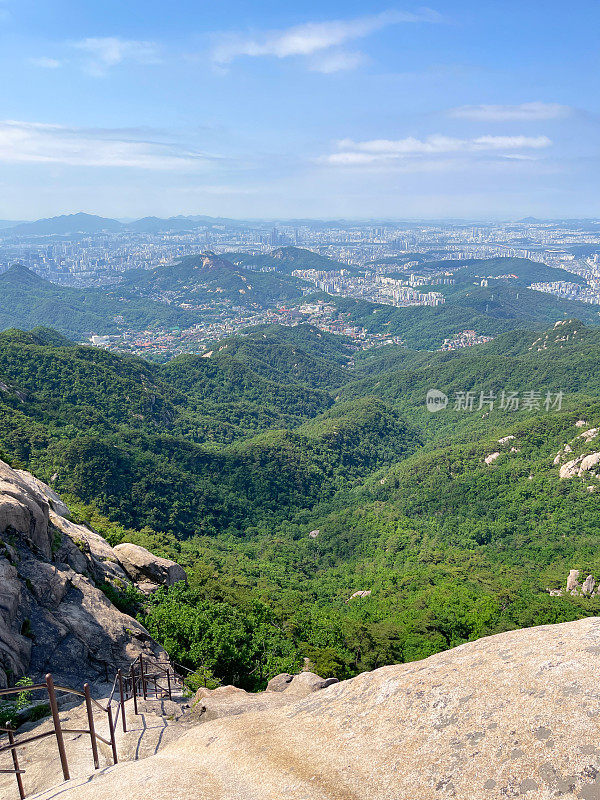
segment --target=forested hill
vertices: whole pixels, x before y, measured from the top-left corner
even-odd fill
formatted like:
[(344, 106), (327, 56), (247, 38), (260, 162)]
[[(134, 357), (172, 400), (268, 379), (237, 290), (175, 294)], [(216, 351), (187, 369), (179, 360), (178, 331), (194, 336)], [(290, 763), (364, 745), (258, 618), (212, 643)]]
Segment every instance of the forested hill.
[[(94, 525), (114, 543), (128, 538), (183, 563), (191, 577), (190, 585), (157, 595), (148, 606), (131, 597), (119, 601), (137, 607), (143, 621), (179, 661), (227, 682), (242, 674), (249, 688), (261, 687), (269, 674), (298, 668), (308, 656), (317, 670), (343, 677), (387, 663), (420, 657), (485, 634), (520, 626), (565, 620), (600, 612), (600, 598), (548, 594), (563, 585), (570, 568), (600, 577), (597, 534), (600, 517), (600, 485), (594, 459), (600, 456), (600, 397), (598, 332), (575, 320), (538, 332), (511, 332), (465, 352), (429, 353), (394, 347), (354, 354), (345, 340), (303, 325), (296, 328), (265, 327), (218, 344), (209, 358), (182, 356), (163, 366), (76, 345), (49, 330), (0, 334), (0, 455), (16, 467), (28, 467), (67, 495), (76, 515)], [(448, 407), (433, 414), (425, 409), (425, 396), (432, 387), (448, 394)], [(500, 407), (501, 392), (509, 390), (522, 401), (512, 410)], [(455, 407), (459, 392), (472, 392), (472, 407)], [(489, 399), (480, 408), (480, 392)]]
[(445, 261), (431, 262), (425, 261), (419, 265), (419, 270), (443, 269), (447, 266), (458, 281), (471, 281), (475, 279), (498, 279), (503, 278), (526, 286), (536, 282), (566, 281), (572, 283), (585, 285), (585, 280), (576, 274), (560, 268), (551, 267), (542, 262), (538, 262), (524, 258), (510, 257), (498, 257), (485, 259), (467, 259), (458, 263)]
[(66, 335), (80, 340), (93, 333), (104, 334), (114, 334), (123, 328), (141, 330), (151, 327), (188, 327), (201, 320), (199, 314), (140, 297), (127, 295), (120, 291), (107, 291), (99, 289), (83, 289), (63, 287), (49, 282), (23, 266), (15, 265), (0, 276), (0, 330), (16, 327), (27, 329), (39, 326), (51, 325)]
[(203, 320), (202, 312), (212, 305), (243, 307), (250, 309), (267, 308), (297, 300), (302, 297), (302, 282), (292, 277), (256, 272), (236, 267), (226, 260), (210, 255), (186, 258), (176, 265), (159, 267), (153, 270), (134, 270), (124, 273), (116, 286), (86, 289), (64, 287), (50, 282), (23, 266), (15, 265), (0, 276), (0, 330), (16, 327), (24, 329), (51, 325), (64, 334), (78, 340), (86, 338), (93, 334), (116, 334), (124, 330), (189, 328)]
[(300, 281), (294, 278), (266, 273), (254, 272), (211, 253), (185, 257), (175, 265), (162, 266), (149, 270), (133, 270), (124, 274), (119, 288), (129, 293), (154, 298), (160, 297), (176, 304), (184, 303), (191, 306), (205, 304), (212, 300), (227, 300), (238, 306), (268, 307), (300, 298), (302, 294)]
[(279, 273), (290, 274), (295, 270), (302, 270), (313, 269), (321, 271), (338, 271), (342, 269), (352, 273), (358, 273), (362, 271), (356, 267), (299, 247), (287, 246), (274, 249), (269, 253), (254, 254), (239, 252), (231, 252), (227, 254), (228, 260), (237, 265), (255, 270), (271, 270)]

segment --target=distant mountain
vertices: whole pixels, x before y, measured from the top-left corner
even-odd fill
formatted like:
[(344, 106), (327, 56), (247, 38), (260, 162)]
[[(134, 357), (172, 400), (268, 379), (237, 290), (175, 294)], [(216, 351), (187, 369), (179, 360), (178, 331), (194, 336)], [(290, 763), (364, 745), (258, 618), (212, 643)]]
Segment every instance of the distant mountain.
[(124, 226), (116, 220), (83, 213), (64, 215), (32, 222), (20, 223), (9, 230), (16, 235), (60, 235), (78, 233), (99, 233), (103, 231), (120, 231)]
[(17, 327), (28, 329), (44, 326), (49, 326), (68, 336), (79, 339), (91, 334), (115, 334), (124, 329), (142, 330), (153, 326), (168, 327), (190, 326), (201, 320), (197, 314), (139, 297), (129, 297), (119, 291), (109, 292), (99, 289), (80, 289), (61, 287), (47, 281), (23, 266), (17, 264), (0, 276), (0, 330)]
[(137, 296), (167, 299), (172, 303), (185, 303), (192, 306), (205, 304), (212, 301), (227, 301), (240, 306), (267, 307), (292, 301), (302, 296), (302, 282), (294, 278), (250, 271), (210, 253), (185, 258), (175, 265), (161, 266), (151, 270), (133, 270), (125, 273), (120, 288)]
[(80, 233), (92, 233), (128, 231), (142, 233), (176, 232), (208, 228), (225, 224), (232, 227), (246, 227), (247, 223), (231, 219), (196, 215), (184, 216), (180, 215), (164, 219), (152, 216), (125, 222), (80, 212), (75, 214), (63, 215), (35, 221), (18, 223), (14, 221), (0, 221), (0, 229), (6, 229), (18, 236), (35, 235), (66, 235)]
[(267, 254), (252, 254), (237, 252), (227, 254), (228, 259), (236, 265), (255, 269), (269, 269), (290, 275), (294, 270), (305, 269), (314, 269), (324, 271), (331, 271), (343, 269), (353, 272), (360, 272), (357, 268), (311, 251), (306, 249), (290, 246), (276, 248)]

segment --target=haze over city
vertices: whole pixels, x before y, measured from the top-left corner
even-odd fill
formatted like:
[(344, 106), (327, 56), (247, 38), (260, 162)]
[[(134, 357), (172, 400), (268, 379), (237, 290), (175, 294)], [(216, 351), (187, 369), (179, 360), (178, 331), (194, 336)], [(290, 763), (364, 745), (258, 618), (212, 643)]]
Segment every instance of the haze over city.
[(204, 214), (234, 218), (436, 218), (594, 217), (600, 215), (598, 153), (597, 35), (600, 11), (593, 0), (575, 2), (440, 0), (425, 8), (418, 5), (330, 0), (297, 4), (224, 2), (207, 6), (186, 0), (83, 3), (72, 0), (2, 0), (0, 21), (3, 104), (0, 126), (0, 218), (20, 220), (84, 211), (121, 219), (149, 215)]

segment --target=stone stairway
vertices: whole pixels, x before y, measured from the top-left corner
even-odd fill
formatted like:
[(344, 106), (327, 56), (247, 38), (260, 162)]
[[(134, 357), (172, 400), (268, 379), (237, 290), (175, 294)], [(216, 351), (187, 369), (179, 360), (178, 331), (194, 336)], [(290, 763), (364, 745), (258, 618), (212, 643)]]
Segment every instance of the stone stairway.
[[(25, 770), (23, 781), (28, 800), (51, 800), (58, 797), (66, 787), (86, 783), (92, 779), (94, 774), (103, 771), (113, 765), (112, 748), (98, 741), (100, 769), (96, 772), (94, 767), (89, 735), (65, 733), (64, 738), (71, 780), (64, 783), (56, 741), (53, 735), (18, 750), (20, 766)], [(126, 702), (127, 733), (123, 731), (121, 717), (117, 722), (115, 733), (119, 761), (131, 761), (145, 758), (155, 754), (163, 747), (176, 739), (196, 723), (189, 712), (189, 699), (184, 698), (180, 690), (174, 689), (171, 699), (138, 699), (138, 715), (134, 713), (133, 700)], [(87, 729), (87, 718), (84, 703), (63, 705), (60, 712), (61, 723), (64, 728)], [(0, 774), (0, 797), (4, 800), (20, 800), (14, 775)], [(27, 734), (34, 735), (53, 729), (51, 719), (46, 719), (36, 723), (30, 723), (19, 728), (19, 735)], [(95, 717), (97, 733), (108, 739), (108, 723), (105, 715), (98, 713)], [(0, 769), (12, 767), (10, 755), (6, 753), (1, 756)], [(101, 698), (100, 703), (105, 704), (108, 698)]]

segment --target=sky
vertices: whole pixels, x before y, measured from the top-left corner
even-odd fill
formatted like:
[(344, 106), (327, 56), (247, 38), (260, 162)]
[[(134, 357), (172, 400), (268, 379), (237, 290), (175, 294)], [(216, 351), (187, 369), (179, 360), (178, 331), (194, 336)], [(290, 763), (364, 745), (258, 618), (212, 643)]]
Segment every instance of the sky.
[(81, 211), (119, 218), (197, 214), (243, 218), (439, 218), (514, 219), (527, 215), (542, 217), (600, 217), (600, 45), (600, 3), (596, 0), (432, 0), (431, 5), (345, 0), (232, 1), (170, 0), (0, 0), (0, 219), (31, 219)]

